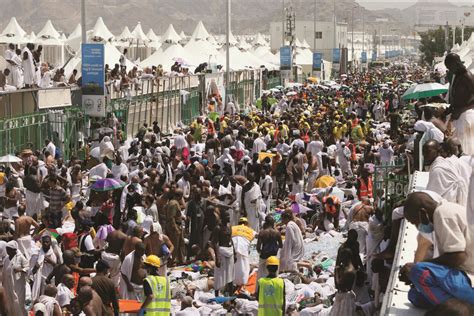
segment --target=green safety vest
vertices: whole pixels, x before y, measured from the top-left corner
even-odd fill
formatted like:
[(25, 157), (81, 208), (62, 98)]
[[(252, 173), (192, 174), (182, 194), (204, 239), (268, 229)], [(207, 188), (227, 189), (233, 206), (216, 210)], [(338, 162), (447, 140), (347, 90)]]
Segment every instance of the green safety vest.
[(284, 280), (281, 278), (260, 278), (258, 281), (259, 295), (258, 316), (276, 316), (284, 314), (283, 307), (285, 297), (284, 290)]
[(150, 316), (166, 316), (170, 315), (171, 307), (171, 299), (169, 282), (166, 277), (156, 276), (148, 276), (145, 280), (150, 286), (152, 290), (153, 294), (153, 298), (151, 302), (145, 307), (145, 315)]

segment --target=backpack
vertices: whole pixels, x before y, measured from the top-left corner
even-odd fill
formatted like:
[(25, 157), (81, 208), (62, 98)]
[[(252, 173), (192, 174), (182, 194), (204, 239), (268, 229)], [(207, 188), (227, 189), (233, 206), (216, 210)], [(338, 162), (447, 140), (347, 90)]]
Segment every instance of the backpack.
[(62, 236), (62, 240), (63, 250), (69, 250), (73, 248), (77, 248), (78, 246), (78, 237), (76, 233), (72, 232), (73, 233), (64, 233)]

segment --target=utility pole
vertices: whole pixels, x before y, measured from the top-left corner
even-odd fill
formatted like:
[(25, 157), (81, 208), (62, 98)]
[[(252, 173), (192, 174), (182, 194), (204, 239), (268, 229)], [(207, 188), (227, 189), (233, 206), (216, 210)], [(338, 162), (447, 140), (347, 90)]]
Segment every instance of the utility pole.
[(226, 93), (224, 102), (226, 106), (229, 101), (228, 90), (228, 89), (230, 82), (230, 47), (229, 43), (230, 41), (231, 19), (231, 0), (227, 0), (226, 3), (226, 14), (227, 12), (226, 19), (226, 71)]
[[(362, 52), (365, 52), (365, 18), (363, 10), (362, 12), (362, 27), (363, 25), (362, 32), (363, 32), (362, 37)], [(361, 60), (362, 67), (362, 71), (364, 68), (364, 64)], [(368, 55), (366, 52), (366, 56), (368, 57)]]
[(449, 49), (449, 25), (447, 20), (445, 27), (445, 51), (448, 51)]
[(286, 37), (288, 38), (291, 49), (291, 73), (293, 76), (294, 69), (293, 65), (294, 57), (296, 51), (295, 46), (295, 29), (296, 17), (292, 7), (290, 6), (291, 7), (285, 11), (287, 12), (286, 17), (287, 28)]
[(354, 9), (355, 7), (353, 5), (351, 12), (351, 34), (351, 49), (352, 55), (351, 53), (352, 59), (352, 68), (351, 66), (353, 73), (354, 71), (355, 62), (354, 49)]
[(282, 47), (285, 46), (285, 23), (286, 19), (285, 8), (285, 0), (282, 0), (282, 43), (281, 45)]
[(81, 0), (81, 27), (82, 39), (82, 43), (86, 43), (87, 42), (87, 38), (86, 21), (86, 9), (85, 0)]
[(317, 7), (317, 0), (314, 0), (314, 13), (313, 30), (314, 28), (313, 37), (313, 52), (316, 52), (316, 21), (317, 17), (316, 13)]
[(334, 32), (333, 41), (333, 48), (335, 48), (337, 47), (337, 43), (336, 36), (337, 36), (336, 31), (336, 26), (337, 22), (336, 13), (336, 9), (335, 0), (333, 0), (333, 21), (334, 23), (333, 28)]
[[(454, 26), (453, 29), (453, 40), (452, 47), (454, 47), (456, 43), (456, 26)], [(461, 42), (462, 44), (462, 39)]]

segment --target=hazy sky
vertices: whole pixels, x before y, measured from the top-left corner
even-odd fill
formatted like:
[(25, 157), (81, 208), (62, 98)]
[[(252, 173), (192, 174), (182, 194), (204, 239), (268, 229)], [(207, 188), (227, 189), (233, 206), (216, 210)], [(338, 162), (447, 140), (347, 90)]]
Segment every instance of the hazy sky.
[[(397, 8), (402, 9), (410, 6), (417, 2), (417, 0), (355, 0), (361, 5), (362, 5), (368, 9), (376, 9), (393, 8)], [(449, 0), (452, 3), (458, 5), (474, 5), (474, 0)], [(428, 2), (438, 2), (442, 3), (448, 0), (432, 0)], [(428, 0), (421, 0), (426, 2)]]

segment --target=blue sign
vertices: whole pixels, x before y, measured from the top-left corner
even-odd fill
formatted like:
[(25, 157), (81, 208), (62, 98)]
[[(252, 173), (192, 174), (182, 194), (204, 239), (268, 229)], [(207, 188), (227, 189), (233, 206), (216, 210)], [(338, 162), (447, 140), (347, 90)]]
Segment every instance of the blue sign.
[(93, 116), (105, 117), (105, 71), (104, 67), (105, 61), (104, 44), (82, 44), (82, 95), (83, 104), (86, 114)]
[(104, 60), (104, 44), (82, 44), (82, 86), (83, 94), (92, 95), (104, 95), (104, 83), (105, 79)]
[(361, 54), (361, 62), (363, 63), (367, 63), (367, 52), (363, 51)]
[(313, 70), (315, 71), (319, 71), (321, 70), (322, 58), (322, 53), (315, 53), (317, 52), (313, 53)]
[(372, 61), (376, 61), (377, 59), (377, 53), (378, 52), (374, 51), (372, 53), (372, 58), (371, 59)]
[(282, 70), (286, 70), (291, 68), (292, 58), (291, 59), (292, 55), (291, 47), (289, 46), (284, 46), (280, 48), (280, 69)]
[(341, 54), (341, 50), (338, 48), (333, 48), (333, 63), (336, 64), (340, 63)]

